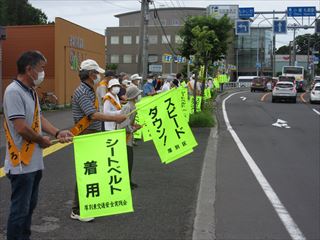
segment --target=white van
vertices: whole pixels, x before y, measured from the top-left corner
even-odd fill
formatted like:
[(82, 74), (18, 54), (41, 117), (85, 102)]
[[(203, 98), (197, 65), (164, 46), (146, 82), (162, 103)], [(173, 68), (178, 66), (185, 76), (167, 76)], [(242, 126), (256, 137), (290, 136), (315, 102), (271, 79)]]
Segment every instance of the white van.
[(257, 76), (239, 76), (237, 80), (237, 86), (240, 87), (251, 87), (252, 80), (255, 78), (257, 78)]

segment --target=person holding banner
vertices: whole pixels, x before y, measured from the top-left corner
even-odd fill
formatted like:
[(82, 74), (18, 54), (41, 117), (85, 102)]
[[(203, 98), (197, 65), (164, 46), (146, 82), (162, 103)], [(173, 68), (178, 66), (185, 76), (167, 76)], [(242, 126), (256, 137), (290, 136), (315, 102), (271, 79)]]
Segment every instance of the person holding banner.
[[(104, 69), (100, 68), (96, 61), (91, 59), (87, 59), (82, 62), (80, 66), (79, 76), (81, 81), (80, 85), (77, 88), (74, 92), (72, 100), (72, 113), (75, 124), (71, 131), (74, 135), (87, 134), (99, 132), (101, 131), (101, 122), (111, 121), (119, 123), (125, 120), (126, 116), (121, 114), (117, 115), (110, 115), (100, 112), (96, 95), (94, 89), (94, 85), (97, 85), (100, 81), (100, 74), (104, 73)], [(81, 218), (80, 215), (78, 193), (77, 184), (75, 190), (75, 195), (74, 200), (70, 217), (73, 219), (85, 222), (92, 221), (94, 218)]]
[[(120, 91), (120, 84), (118, 79), (113, 79), (109, 81), (108, 86), (108, 91), (103, 100), (104, 100), (104, 106), (103, 111), (104, 113), (112, 116), (115, 115), (119, 115), (121, 112), (121, 104), (118, 96), (117, 95)], [(116, 122), (114, 121), (109, 121), (104, 123), (104, 130), (107, 131), (111, 131), (116, 129)]]
[(146, 96), (152, 96), (158, 93), (155, 90), (153, 83), (153, 76), (148, 76), (147, 81), (143, 86), (143, 95)]
[(187, 84), (188, 90), (189, 95), (192, 96), (193, 96), (194, 87), (196, 90), (196, 95), (199, 96), (201, 95), (201, 84), (198, 80), (196, 84), (195, 83), (195, 74), (192, 74), (191, 78), (190, 76), (190, 80)]
[(22, 54), (19, 58), (17, 62), (18, 75), (9, 85), (5, 90), (3, 102), (4, 116), (4, 127), (7, 145), (4, 167), (5, 172), (11, 184), (12, 189), (10, 211), (7, 226), (7, 240), (24, 239), (30, 239), (31, 233), (31, 224), (33, 211), (37, 204), (40, 181), (42, 177), (42, 172), (44, 168), (43, 157), (43, 149), (50, 146), (51, 142), (48, 136), (44, 136), (43, 131), (63, 142), (68, 142), (72, 140), (72, 133), (67, 130), (60, 130), (53, 126), (41, 113), (39, 101), (35, 88), (43, 82), (45, 75), (44, 68), (47, 61), (45, 57), (38, 51), (29, 51)]
[(135, 123), (136, 111), (135, 113), (136, 108), (135, 104), (138, 100), (138, 97), (141, 95), (142, 91), (137, 87), (133, 85), (133, 86), (128, 87), (127, 90), (126, 94), (128, 101), (128, 103), (123, 106), (120, 113), (125, 114), (130, 116), (123, 122), (117, 125), (117, 129), (124, 128), (126, 129), (127, 151), (128, 160), (129, 172), (131, 190), (138, 187), (138, 185), (132, 181), (131, 172), (132, 174), (133, 162), (133, 133), (138, 130), (143, 126), (140, 125)]

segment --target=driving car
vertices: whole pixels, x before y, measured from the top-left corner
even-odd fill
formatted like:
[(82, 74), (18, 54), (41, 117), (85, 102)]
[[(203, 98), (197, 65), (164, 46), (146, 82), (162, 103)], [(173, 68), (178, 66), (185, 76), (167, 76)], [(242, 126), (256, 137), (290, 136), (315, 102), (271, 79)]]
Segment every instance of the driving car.
[(310, 88), (310, 90), (314, 88), (313, 87), (316, 85), (314, 84), (320, 83), (320, 76), (315, 76), (315, 77), (312, 82)]
[(320, 83), (316, 83), (313, 87), (311, 91), (310, 92), (310, 103), (320, 102)]
[(295, 77), (291, 76), (279, 76), (279, 81), (285, 81), (292, 82), (295, 86), (297, 91), (299, 92), (303, 92), (304, 90), (305, 84), (303, 80), (297, 81), (296, 81)]
[(278, 100), (290, 100), (294, 103), (296, 103), (297, 93), (297, 91), (294, 84), (292, 82), (286, 81), (278, 81), (272, 91), (272, 101), (273, 103), (277, 101)]
[[(251, 92), (258, 91), (256, 90), (263, 91), (267, 91), (268, 89), (268, 85), (267, 87), (268, 82), (270, 82), (272, 86), (272, 78), (270, 77), (256, 77), (254, 78), (253, 79), (251, 85)], [(270, 88), (271, 90), (271, 87)]]

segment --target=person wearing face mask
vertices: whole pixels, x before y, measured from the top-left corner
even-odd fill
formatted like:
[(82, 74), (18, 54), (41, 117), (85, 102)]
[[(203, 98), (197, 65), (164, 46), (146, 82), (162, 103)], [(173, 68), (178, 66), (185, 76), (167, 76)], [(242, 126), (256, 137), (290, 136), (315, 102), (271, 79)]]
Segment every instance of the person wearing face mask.
[(127, 114), (131, 113), (127, 119), (123, 122), (117, 125), (118, 129), (122, 128), (126, 128), (127, 149), (128, 162), (129, 170), (130, 183), (131, 189), (137, 188), (138, 186), (137, 184), (132, 181), (131, 172), (132, 174), (133, 162), (133, 143), (134, 145), (133, 133), (138, 130), (143, 126), (140, 125), (135, 123), (135, 120), (136, 112), (132, 112), (136, 109), (135, 105), (138, 100), (138, 99), (142, 92), (139, 88), (134, 85), (128, 87), (126, 92), (126, 96), (128, 100), (128, 101), (122, 108), (120, 113), (128, 115)]
[[(104, 113), (110, 115), (115, 116), (121, 113), (121, 104), (119, 99), (118, 94), (120, 91), (120, 84), (118, 79), (111, 79), (108, 84), (108, 91), (104, 98), (103, 114)], [(104, 125), (105, 131), (109, 131), (117, 129), (116, 128), (116, 122), (105, 122)]]
[(156, 93), (153, 83), (153, 76), (148, 76), (147, 81), (144, 85), (143, 88), (143, 96), (152, 96), (156, 94)]
[(40, 85), (44, 80), (44, 68), (47, 62), (44, 56), (39, 51), (29, 51), (22, 54), (17, 61), (18, 76), (8, 86), (5, 91), (3, 100), (4, 120), (4, 125), (6, 140), (6, 153), (5, 157), (4, 170), (11, 184), (12, 189), (10, 211), (7, 226), (7, 240), (20, 239), (30, 239), (31, 233), (31, 224), (33, 211), (37, 204), (39, 187), (44, 167), (43, 158), (43, 149), (49, 147), (51, 144), (49, 136), (44, 136), (43, 132), (58, 139), (61, 142), (67, 142), (71, 141), (72, 133), (67, 130), (60, 130), (52, 125), (41, 113), (39, 99), (35, 90), (35, 87)]
[[(101, 131), (101, 122), (105, 122), (107, 121), (120, 123), (126, 119), (126, 116), (122, 114), (115, 115), (111, 114), (106, 114), (99, 111), (98, 101), (95, 93), (94, 86), (98, 84), (100, 79), (100, 74), (104, 74), (104, 69), (100, 68), (96, 61), (91, 59), (87, 59), (81, 63), (80, 68), (79, 75), (81, 82), (74, 92), (72, 100), (72, 113), (75, 125), (70, 131), (75, 135), (96, 133)], [(80, 215), (78, 193), (77, 184), (75, 187), (75, 192), (72, 210), (70, 217), (75, 220), (86, 222), (92, 221), (95, 218), (81, 218)]]

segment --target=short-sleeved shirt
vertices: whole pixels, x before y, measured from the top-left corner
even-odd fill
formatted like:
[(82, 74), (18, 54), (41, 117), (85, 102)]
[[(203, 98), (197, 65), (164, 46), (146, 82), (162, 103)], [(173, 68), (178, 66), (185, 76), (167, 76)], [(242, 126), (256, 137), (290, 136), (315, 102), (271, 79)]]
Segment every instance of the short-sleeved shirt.
[(147, 82), (147, 83), (144, 84), (143, 89), (143, 94), (144, 96), (148, 96), (148, 94), (153, 92), (154, 91), (154, 87), (152, 83)]
[[(96, 96), (95, 93), (94, 89), (89, 85), (84, 82), (80, 82), (82, 83), (75, 89), (72, 100), (72, 113), (74, 121), (74, 123), (76, 123), (81, 120), (84, 116), (88, 116), (90, 119), (90, 116), (98, 111), (95, 107)], [(101, 125), (100, 121), (92, 121), (92, 122), (87, 129), (90, 130), (101, 131)]]
[[(118, 110), (109, 100), (105, 100), (104, 103), (103, 113), (108, 115), (111, 116), (119, 115), (121, 112), (121, 110)], [(105, 121), (104, 124), (105, 131), (111, 131), (116, 129), (116, 122), (110, 121)], [(120, 105), (120, 101), (117, 95), (113, 95), (109, 92), (105, 95), (111, 97), (114, 101)]]
[[(34, 116), (36, 96), (36, 92), (31, 88), (28, 87), (18, 80), (14, 80), (6, 89), (4, 95), (4, 99), (3, 104), (5, 120), (6, 120), (10, 134), (17, 148), (21, 149), (24, 140), (21, 135), (17, 133), (14, 127), (13, 120), (16, 119), (24, 119), (29, 127), (32, 127), (33, 120)], [(22, 174), (29, 173), (44, 169), (43, 156), (43, 152), (39, 145), (35, 143), (35, 147), (29, 164), (25, 166), (22, 162), (19, 166), (14, 167), (11, 162), (8, 150), (8, 144), (7, 144), (5, 160), (4, 169), (6, 173), (15, 174)], [(38, 100), (39, 114), (40, 118), (40, 106)], [(42, 134), (41, 127), (41, 120), (40, 123), (40, 134)]]

